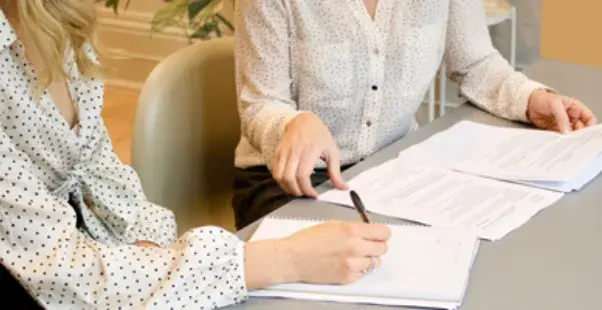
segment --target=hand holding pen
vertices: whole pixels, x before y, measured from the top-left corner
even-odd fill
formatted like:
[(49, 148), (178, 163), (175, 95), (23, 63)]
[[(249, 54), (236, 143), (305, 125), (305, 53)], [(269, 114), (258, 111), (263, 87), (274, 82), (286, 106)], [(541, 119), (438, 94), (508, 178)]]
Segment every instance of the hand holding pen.
[[(364, 223), (371, 223), (371, 222), (367, 214), (365, 206), (363, 202), (359, 196), (356, 192), (352, 190), (350, 194), (351, 199), (355, 208), (358, 212)], [(369, 256), (370, 263), (368, 268), (363, 270), (364, 274), (368, 273), (375, 269), (379, 264), (379, 257)]]
[(361, 199), (358, 194), (354, 191), (352, 191), (354, 190), (350, 191), (350, 196), (353, 203), (353, 204), (360, 215), (364, 223), (371, 223), (367, 214), (366, 209)]

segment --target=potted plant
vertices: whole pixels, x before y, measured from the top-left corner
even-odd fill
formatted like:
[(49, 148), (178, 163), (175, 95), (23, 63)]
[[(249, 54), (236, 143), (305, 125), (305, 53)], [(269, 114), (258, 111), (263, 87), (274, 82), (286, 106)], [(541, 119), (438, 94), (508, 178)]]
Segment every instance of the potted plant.
[[(159, 32), (168, 27), (179, 27), (185, 30), (185, 34), (191, 41), (195, 39), (207, 40), (213, 38), (222, 36), (224, 30), (229, 31), (234, 31), (233, 24), (229, 21), (220, 13), (223, 8), (224, 1), (234, 1), (232, 0), (165, 0), (165, 5), (156, 12), (151, 22), (151, 32)], [(105, 7), (112, 8), (117, 15), (121, 4), (126, 9), (132, 0), (98, 0), (96, 1), (104, 1)]]

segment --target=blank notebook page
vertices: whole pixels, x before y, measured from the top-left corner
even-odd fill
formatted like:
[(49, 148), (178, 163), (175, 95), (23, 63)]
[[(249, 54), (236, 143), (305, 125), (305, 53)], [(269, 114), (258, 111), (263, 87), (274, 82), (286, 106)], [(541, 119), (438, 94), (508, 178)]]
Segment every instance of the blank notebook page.
[[(402, 226), (390, 225), (392, 236), (388, 243), (388, 251), (381, 259), (381, 266), (353, 284), (342, 285), (283, 284), (250, 294), (256, 296), (326, 300), (345, 302), (370, 303), (415, 306), (430, 306), (440, 308), (455, 308), (461, 303), (467, 284), (470, 270), (478, 245), (478, 239), (473, 235), (469, 235), (462, 231), (454, 229), (413, 226)], [(317, 221), (267, 218), (262, 223), (251, 239), (256, 240), (285, 237), (305, 228), (322, 223)]]

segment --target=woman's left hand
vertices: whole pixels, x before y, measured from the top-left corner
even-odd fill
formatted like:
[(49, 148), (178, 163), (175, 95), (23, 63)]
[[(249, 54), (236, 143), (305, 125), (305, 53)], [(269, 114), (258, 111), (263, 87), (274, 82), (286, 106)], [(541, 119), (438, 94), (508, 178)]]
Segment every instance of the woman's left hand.
[(579, 100), (573, 98), (560, 95), (544, 90), (535, 90), (529, 97), (527, 112), (527, 118), (538, 128), (549, 130), (554, 130), (562, 133), (566, 133), (586, 127), (592, 126), (597, 123), (597, 118), (589, 108)]

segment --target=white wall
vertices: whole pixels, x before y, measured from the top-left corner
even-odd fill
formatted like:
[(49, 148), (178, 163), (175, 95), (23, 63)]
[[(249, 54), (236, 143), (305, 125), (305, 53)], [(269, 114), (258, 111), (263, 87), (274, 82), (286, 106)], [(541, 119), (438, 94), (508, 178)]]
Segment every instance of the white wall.
[[(119, 15), (115, 15), (112, 10), (99, 5), (100, 14), (99, 27), (99, 37), (101, 45), (107, 54), (102, 59), (103, 63), (110, 71), (106, 80), (107, 85), (122, 87), (137, 90), (141, 87), (150, 72), (164, 58), (180, 48), (186, 47), (189, 42), (180, 28), (168, 29), (163, 33), (150, 34), (150, 22), (155, 11), (164, 5), (163, 0), (132, 0), (128, 10), (121, 9)], [(232, 8), (228, 5), (224, 10), (224, 15), (229, 19), (232, 15)]]
[[(100, 29), (99, 34), (102, 45), (110, 49), (115, 49), (113, 57), (103, 57), (103, 63), (113, 71), (107, 80), (107, 84), (130, 88), (139, 89), (149, 73), (159, 61), (175, 51), (190, 44), (184, 37), (180, 29), (170, 29), (162, 34), (150, 34), (150, 21), (155, 11), (164, 5), (163, 0), (132, 0), (130, 6), (127, 11), (121, 10), (118, 17), (112, 11), (101, 7)], [(541, 0), (507, 0), (517, 7), (518, 17), (518, 30), (517, 63), (519, 67), (531, 63), (540, 58), (541, 6)], [(494, 44), (504, 55), (508, 56), (510, 31), (509, 22), (492, 28), (491, 33)], [(224, 15), (231, 20), (233, 15), (231, 5), (227, 5), (224, 9)]]

